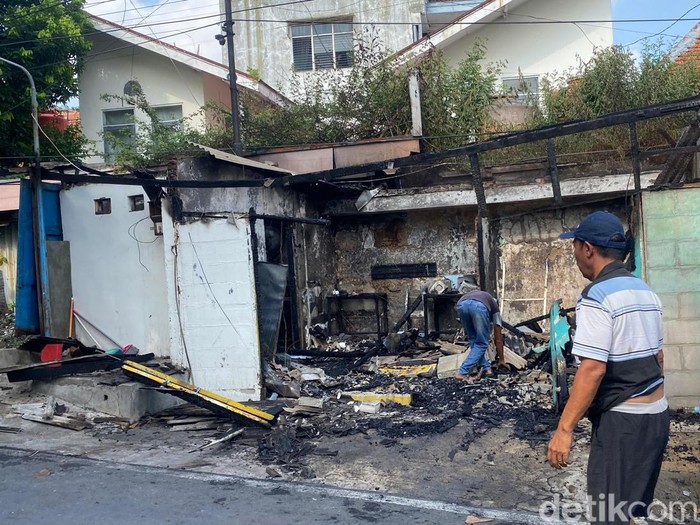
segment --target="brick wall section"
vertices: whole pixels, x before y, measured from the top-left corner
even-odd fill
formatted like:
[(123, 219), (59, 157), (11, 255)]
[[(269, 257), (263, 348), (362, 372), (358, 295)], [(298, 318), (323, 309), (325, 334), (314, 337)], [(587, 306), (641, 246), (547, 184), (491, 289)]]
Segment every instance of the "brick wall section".
[(658, 293), (664, 308), (666, 393), (673, 407), (692, 407), (700, 405), (700, 188), (683, 188), (668, 191), (645, 193), (643, 199), (644, 246), (644, 274), (649, 285)]

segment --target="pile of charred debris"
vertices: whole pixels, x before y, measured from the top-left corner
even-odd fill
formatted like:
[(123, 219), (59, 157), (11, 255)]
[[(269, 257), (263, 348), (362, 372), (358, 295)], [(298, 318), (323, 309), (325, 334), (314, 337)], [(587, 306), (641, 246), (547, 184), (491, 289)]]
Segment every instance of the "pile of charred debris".
[[(239, 403), (180, 380), (182, 370), (152, 361), (153, 354), (140, 354), (136, 348), (125, 348), (118, 352), (108, 352), (84, 345), (75, 340), (38, 337), (27, 340), (19, 347), (39, 358), (37, 363), (2, 370), (11, 382), (116, 369), (158, 391), (176, 396), (188, 402), (158, 416), (145, 419), (140, 424), (164, 424), (174, 431), (208, 431), (212, 439), (194, 450), (199, 450), (230, 442), (256, 446), (260, 462), (269, 464), (268, 475), (315, 476), (304, 458), (311, 454), (333, 455), (338, 452), (321, 448), (318, 444), (322, 437), (337, 437), (374, 432), (382, 445), (389, 447), (406, 438), (445, 432), (464, 421), (466, 429), (462, 445), (466, 450), (472, 441), (492, 428), (511, 421), (515, 436), (534, 442), (545, 441), (555, 420), (550, 354), (547, 334), (526, 334), (515, 328), (505, 336), (505, 356), (508, 367), (497, 369), (494, 378), (478, 377), (475, 385), (453, 377), (469, 350), (460, 333), (449, 342), (423, 336), (415, 329), (392, 333), (380, 340), (359, 340), (344, 336), (328, 337), (321, 326), (313, 328), (315, 347), (298, 355), (279, 353), (263, 365), (267, 401)], [(42, 405), (23, 407), (22, 418), (78, 430), (96, 426), (61, 412), (60, 405), (50, 401)], [(135, 424), (102, 418), (100, 422), (121, 424), (120, 430), (131, 430)]]
[[(510, 428), (514, 437), (534, 445), (548, 441), (573, 371), (568, 345), (558, 349), (550, 343), (550, 335), (506, 325), (504, 350), (507, 366), (496, 368), (494, 377), (481, 377), (482, 370), (473, 370), (474, 384), (453, 377), (469, 351), (461, 332), (449, 341), (423, 337), (416, 329), (408, 329), (377, 340), (359, 340), (344, 336), (326, 336), (322, 326), (314, 328), (315, 347), (296, 354), (278, 353), (264, 364), (266, 401), (239, 403), (181, 380), (183, 371), (126, 346), (122, 352), (110, 353), (69, 340), (32, 338), (20, 347), (41, 357), (39, 363), (2, 370), (11, 382), (53, 376), (85, 373), (110, 374), (103, 370), (120, 368), (113, 380), (136, 379), (148, 387), (188, 401), (162, 413), (132, 422), (95, 413), (87, 416), (50, 398), (43, 403), (32, 403), (14, 407), (23, 419), (75, 430), (88, 430), (100, 433), (127, 432), (140, 426), (159, 426), (174, 432), (189, 431), (198, 443), (190, 452), (208, 449), (219, 455), (226, 452), (216, 448), (232, 443), (253, 447), (270, 477), (315, 477), (310, 456), (333, 456), (339, 453), (327, 444), (345, 436), (368, 435), (379, 444), (389, 448), (416, 437), (444, 433), (460, 425), (461, 449), (466, 451), (474, 441), (495, 427)], [(562, 379), (557, 360), (563, 356), (564, 371), (571, 372)], [(559, 317), (567, 327), (569, 320), (564, 310)], [(18, 432), (20, 428), (0, 427), (2, 431)], [(495, 350), (492, 345), (487, 356), (494, 360)], [(101, 374), (100, 385), (108, 379)]]
[(265, 368), (265, 384), (273, 399), (284, 402), (285, 406), (273, 429), (259, 437), (258, 450), (260, 460), (277, 466), (284, 471), (308, 477), (313, 475), (303, 458), (307, 454), (334, 454), (329, 449), (318, 450), (313, 443), (323, 436), (343, 436), (374, 431), (382, 445), (389, 447), (406, 438), (445, 432), (465, 421), (466, 430), (461, 447), (468, 449), (470, 443), (493, 427), (511, 423), (515, 436), (532, 442), (546, 441), (556, 421), (552, 396), (551, 363), (546, 334), (527, 335), (517, 330), (506, 337), (505, 355), (508, 367), (498, 367), (494, 378), (481, 377), (482, 370), (474, 370), (478, 380), (473, 384), (453, 377), (469, 350), (459, 333), (453, 342), (420, 339), (417, 329), (391, 334), (381, 341), (350, 341), (343, 338), (326, 338), (318, 329), (316, 340), (323, 341), (321, 349), (298, 355), (278, 354)]

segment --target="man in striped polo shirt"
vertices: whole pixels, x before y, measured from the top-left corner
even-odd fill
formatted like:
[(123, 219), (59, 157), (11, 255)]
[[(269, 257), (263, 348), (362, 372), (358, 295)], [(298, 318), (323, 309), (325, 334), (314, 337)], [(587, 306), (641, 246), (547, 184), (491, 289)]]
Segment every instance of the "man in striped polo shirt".
[(576, 305), (576, 330), (573, 352), (581, 361), (569, 398), (548, 447), (547, 459), (555, 469), (568, 466), (573, 430), (586, 412), (593, 425), (587, 475), (589, 520), (594, 523), (630, 523), (634, 517), (645, 517), (653, 496), (669, 434), (669, 409), (664, 393), (661, 305), (657, 296), (645, 283), (628, 272), (622, 263), (628, 250), (623, 225), (617, 217), (608, 212), (598, 211), (586, 216), (575, 230), (562, 234), (559, 238), (573, 238), (573, 249), (577, 265), (583, 276), (592, 282), (583, 291)]

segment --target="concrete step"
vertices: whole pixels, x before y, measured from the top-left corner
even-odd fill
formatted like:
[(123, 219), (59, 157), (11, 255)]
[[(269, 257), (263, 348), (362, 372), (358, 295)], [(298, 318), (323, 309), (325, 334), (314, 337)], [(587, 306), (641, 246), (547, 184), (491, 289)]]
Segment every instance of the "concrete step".
[(144, 416), (157, 413), (163, 410), (182, 404), (182, 400), (170, 395), (143, 388), (141, 383), (126, 380), (119, 370), (114, 372), (56, 378), (51, 380), (33, 381), (31, 391), (53, 396), (58, 399), (99, 412), (126, 419), (133, 423)]
[(7, 368), (19, 365), (29, 364), (32, 363), (32, 355), (28, 352), (24, 350), (19, 350), (15, 348), (0, 348), (0, 368)]

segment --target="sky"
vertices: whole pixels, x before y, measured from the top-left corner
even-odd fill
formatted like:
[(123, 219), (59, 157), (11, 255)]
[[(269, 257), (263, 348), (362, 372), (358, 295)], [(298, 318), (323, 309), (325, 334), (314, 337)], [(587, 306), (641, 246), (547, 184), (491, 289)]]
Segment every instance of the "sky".
[[(219, 0), (87, 0), (86, 9), (90, 12), (116, 23), (130, 27), (147, 35), (159, 38), (187, 50), (217, 61), (222, 61), (222, 49), (213, 36), (220, 32), (218, 19)], [(700, 19), (700, 0), (612, 0), (613, 20), (636, 19), (659, 19), (696, 18), (692, 21), (668, 22), (653, 21), (632, 23), (614, 23), (614, 44), (629, 45), (634, 54), (639, 54), (645, 42), (655, 42), (662, 34), (666, 46), (670, 47), (686, 34)], [(264, 0), (271, 5), (284, 0)], [(313, 0), (308, 5), (313, 12)], [(583, 0), (558, 0), (563, 1), (587, 1)]]
[[(155, 37), (189, 51), (217, 61), (222, 61), (222, 50), (214, 36), (221, 32), (219, 14), (219, 0), (86, 0), (86, 11), (115, 23), (129, 27), (148, 36)], [(276, 3), (281, 0), (265, 0), (270, 3)]]
[(677, 19), (682, 17), (688, 19), (696, 19), (691, 21), (667, 22), (652, 21), (637, 23), (625, 23), (617, 22), (614, 26), (614, 43), (620, 45), (631, 46), (632, 50), (638, 53), (642, 48), (644, 42), (653, 42), (663, 35), (665, 44), (669, 47), (676, 43), (700, 21), (700, 0), (612, 0), (613, 20), (638, 19), (648, 20), (657, 19)]

